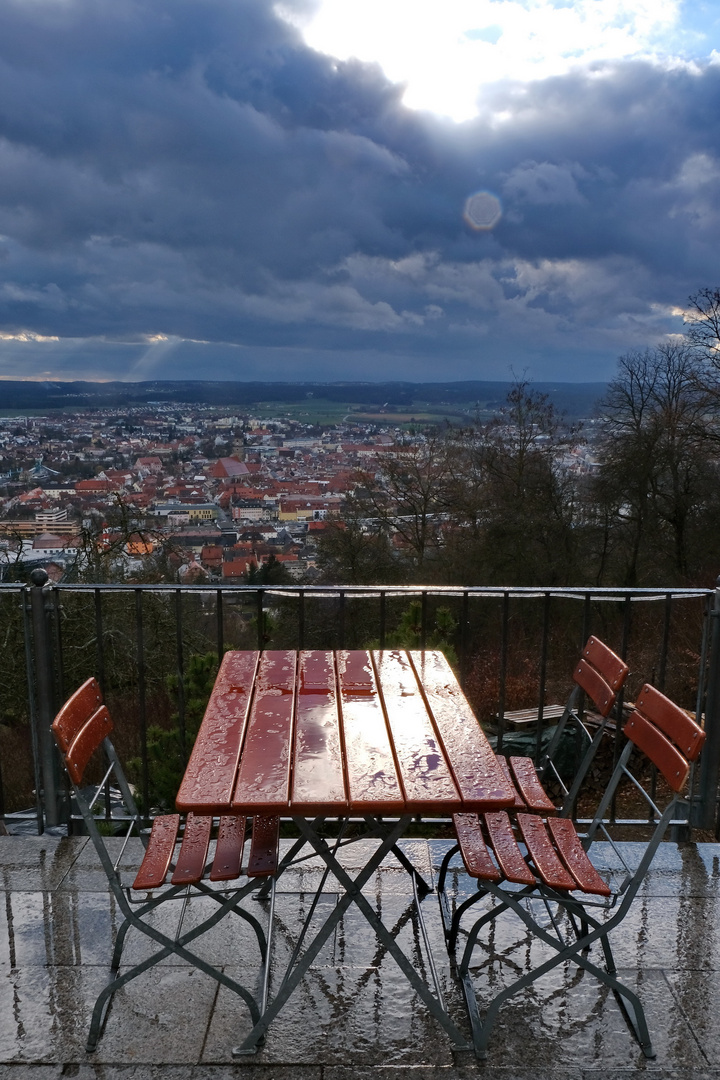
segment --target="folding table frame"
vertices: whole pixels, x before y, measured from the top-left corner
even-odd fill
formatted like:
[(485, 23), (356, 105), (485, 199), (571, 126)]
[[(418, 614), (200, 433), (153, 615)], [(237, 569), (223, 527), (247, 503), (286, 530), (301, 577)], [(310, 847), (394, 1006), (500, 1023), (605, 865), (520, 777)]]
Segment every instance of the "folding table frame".
[[(326, 866), (286, 969), (279, 982), (277, 989), (267, 1002), (260, 1017), (243, 1042), (232, 1051), (235, 1056), (255, 1053), (270, 1025), (303, 979), (314, 961), (352, 904), (362, 912), (383, 947), (394, 959), (410, 984), (448, 1034), (456, 1049), (472, 1049), (465, 1036), (449, 1015), (434, 962), (421, 907), (421, 897), (431, 889), (404, 855), (403, 866), (410, 874), (415, 908), (425, 947), (432, 987), (423, 979), (378, 915), (362, 890), (389, 854), (402, 854), (396, 845), (414, 819), (411, 814), (390, 822), (377, 817), (366, 818), (366, 831), (352, 841), (378, 837), (382, 841), (367, 860), (364, 867), (353, 877), (341, 864), (337, 856), (342, 843), (344, 821), (339, 821), (339, 835), (333, 843), (321, 835), (325, 818), (292, 818), (301, 836), (280, 863), (278, 876), (295, 862), (302, 847), (309, 845)], [(319, 899), (329, 874), (333, 875), (341, 889), (337, 903), (301, 953)]]

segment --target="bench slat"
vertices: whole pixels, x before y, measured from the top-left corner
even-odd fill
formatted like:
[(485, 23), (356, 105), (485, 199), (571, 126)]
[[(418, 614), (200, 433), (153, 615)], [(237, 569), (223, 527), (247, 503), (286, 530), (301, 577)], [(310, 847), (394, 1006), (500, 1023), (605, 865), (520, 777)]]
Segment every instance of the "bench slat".
[(216, 849), (211, 871), (209, 876), (211, 881), (223, 881), (234, 880), (240, 876), (244, 846), (246, 826), (246, 818), (242, 816), (236, 816), (224, 815), (220, 820)]
[(550, 818), (547, 823), (560, 856), (582, 891), (610, 897), (611, 891), (590, 860), (583, 847), (572, 821), (566, 818)]
[(279, 817), (274, 815), (256, 815), (253, 820), (253, 828), (247, 872), (248, 877), (270, 876), (277, 870), (278, 862), (279, 828)]
[(537, 815), (520, 813), (518, 817), (519, 827), (531, 857), (540, 877), (551, 888), (571, 891), (576, 889), (576, 881), (560, 860), (552, 844), (543, 819)]
[(180, 816), (176, 814), (159, 816), (154, 819), (146, 851), (137, 875), (131, 887), (136, 890), (148, 890), (159, 888), (165, 881), (174, 849), (180, 822)]
[(501, 880), (501, 875), (493, 861), (484, 839), (478, 815), (471, 813), (454, 814), (452, 818), (462, 857), (468, 873), (471, 877), (487, 880), (497, 881)]
[(505, 811), (485, 813), (484, 818), (490, 840), (497, 860), (507, 880), (519, 884), (531, 885), (535, 883), (535, 878), (525, 861), (514, 837), (508, 815)]
[(181, 847), (174, 872), (171, 878), (172, 885), (193, 884), (201, 880), (207, 858), (213, 819), (210, 815), (196, 815), (190, 812), (187, 816)]

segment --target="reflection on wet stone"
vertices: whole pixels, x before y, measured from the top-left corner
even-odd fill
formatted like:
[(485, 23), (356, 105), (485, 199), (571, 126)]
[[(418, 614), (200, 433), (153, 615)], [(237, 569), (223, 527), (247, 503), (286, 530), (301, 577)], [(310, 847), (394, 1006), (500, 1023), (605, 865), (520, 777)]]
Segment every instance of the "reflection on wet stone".
[[(248, 1075), (260, 1080), (364, 1080), (405, 1080), (408, 1075), (456, 1080), (486, 1075), (490, 1066), (512, 1080), (548, 1075), (568, 1080), (621, 1076), (645, 1068), (655, 1077), (699, 1080), (720, 1075), (720, 1023), (716, 1006), (720, 996), (720, 845), (664, 845), (644, 891), (613, 944), (622, 979), (642, 994), (659, 1057), (645, 1066), (612, 993), (571, 965), (556, 969), (502, 1008), (485, 1067), (469, 1054), (457, 1054), (355, 907), (346, 912), (257, 1055), (235, 1063), (230, 1051), (249, 1029), (249, 1015), (233, 994), (171, 958), (117, 993), (99, 1051), (89, 1059), (84, 1050), (92, 1005), (108, 974), (108, 961), (117, 924), (113, 899), (94, 885), (93, 857), (81, 839), (64, 846), (52, 840), (27, 845), (24, 837), (0, 839), (0, 1079), (44, 1077), (43, 1071), (17, 1072), (20, 1068), (44, 1069), (94, 1080), (136, 1080), (166, 1066), (165, 1077), (223, 1077)], [(390, 855), (364, 891), (419, 972), (426, 976), (426, 953), (407, 890), (407, 875)], [(482, 1007), (484, 985), (490, 994), (540, 959), (546, 946), (519, 934), (513, 920), (498, 917), (472, 967)], [(312, 862), (286, 875), (277, 902), (277, 933), (271, 985), (275, 990), (317, 886), (320, 867)], [(207, 961), (238, 977), (253, 954), (252, 932), (240, 921), (222, 920), (197, 950)], [(458, 1025), (469, 1033), (461, 994), (446, 954), (436, 895), (423, 899), (423, 911), (447, 1006)], [(449, 841), (407, 840), (401, 848), (427, 875), (440, 864)], [(337, 904), (338, 885), (330, 878), (313, 917), (323, 921)], [(367, 843), (342, 850), (341, 861), (351, 869), (365, 864)], [(208, 900), (193, 900), (186, 913), (187, 927), (206, 916)], [(151, 946), (130, 936), (127, 961), (137, 963)], [(450, 879), (460, 899), (469, 892), (465, 874)], [(613, 866), (610, 848), (602, 857)]]

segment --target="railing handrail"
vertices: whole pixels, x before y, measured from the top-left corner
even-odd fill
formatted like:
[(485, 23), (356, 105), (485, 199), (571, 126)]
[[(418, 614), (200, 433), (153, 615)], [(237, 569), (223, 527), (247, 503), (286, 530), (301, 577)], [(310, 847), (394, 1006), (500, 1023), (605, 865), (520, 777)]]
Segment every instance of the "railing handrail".
[[(715, 588), (688, 587), (534, 586), (491, 585), (475, 586), (461, 586), (430, 584), (394, 585), (298, 584), (233, 584), (220, 582), (197, 584), (171, 583), (62, 583), (48, 582), (46, 588), (71, 592), (118, 591), (175, 592), (179, 590), (197, 593), (212, 593), (218, 590), (246, 593), (268, 592), (291, 595), (299, 593), (308, 593), (316, 595), (332, 595), (338, 593), (373, 596), (382, 593), (389, 595), (409, 595), (425, 592), (440, 595), (479, 595), (540, 597), (548, 595), (564, 598), (588, 597), (602, 599), (623, 599), (628, 597), (642, 599), (664, 598), (668, 596), (694, 598), (713, 595)], [(19, 592), (33, 586), (20, 582), (0, 582), (0, 592)]]

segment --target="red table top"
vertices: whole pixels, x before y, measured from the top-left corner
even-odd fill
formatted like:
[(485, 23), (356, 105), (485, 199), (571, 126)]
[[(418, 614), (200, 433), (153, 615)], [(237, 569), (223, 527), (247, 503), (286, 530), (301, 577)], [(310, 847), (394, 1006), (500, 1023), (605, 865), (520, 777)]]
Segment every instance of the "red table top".
[(352, 813), (447, 815), (454, 812), (499, 809), (515, 801), (491, 749), (444, 656), (439, 651), (340, 651), (302, 651), (230, 652), (225, 655), (176, 800), (178, 810), (210, 814), (280, 814), (286, 816), (342, 816)]

